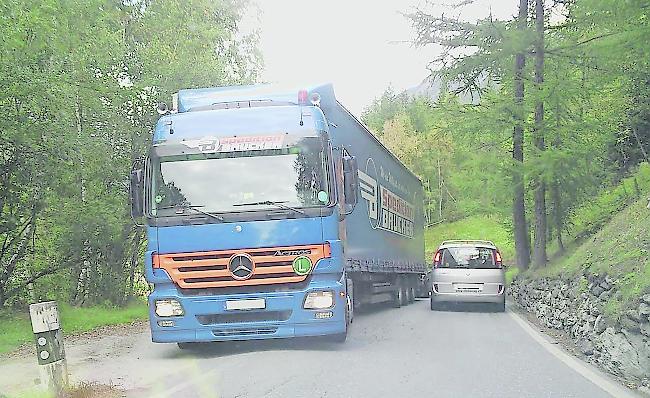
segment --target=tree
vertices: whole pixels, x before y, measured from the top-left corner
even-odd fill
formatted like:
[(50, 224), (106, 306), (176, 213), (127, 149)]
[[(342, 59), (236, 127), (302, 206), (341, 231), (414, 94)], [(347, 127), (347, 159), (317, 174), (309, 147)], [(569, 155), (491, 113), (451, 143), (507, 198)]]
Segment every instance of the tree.
[(0, 305), (19, 304), (43, 297), (64, 299), (76, 304), (111, 303), (120, 304), (133, 295), (141, 275), (144, 234), (130, 221), (126, 179), (132, 162), (144, 155), (156, 120), (155, 104), (180, 88), (253, 81), (259, 66), (259, 58), (255, 45), (256, 36), (242, 37), (237, 30), (246, 3), (234, 0), (215, 2), (203, 0), (151, 2), (57, 1), (32, 2), (18, 0), (1, 6), (0, 26), (3, 42), (0, 46), (0, 102), (2, 140), (0, 144), (0, 246)]
[[(534, 146), (540, 152), (546, 151), (544, 127), (544, 100), (542, 96), (542, 87), (544, 80), (544, 62), (545, 52), (544, 35), (545, 27), (544, 4), (544, 0), (535, 0), (535, 22), (536, 38), (534, 46), (535, 54), (535, 65), (534, 80), (537, 92), (534, 116)], [(535, 187), (534, 200), (534, 213), (535, 217), (534, 228), (533, 263), (538, 267), (546, 265), (547, 259), (547, 255), (546, 251), (547, 243), (546, 184), (543, 173), (537, 176), (534, 183)]]
[[(514, 85), (514, 100), (516, 109), (515, 120), (515, 125), (513, 130), (512, 145), (513, 149), (512, 154), (514, 162), (512, 178), (513, 192), (513, 223), (517, 265), (523, 270), (527, 269), (530, 263), (529, 233), (526, 219), (525, 200), (523, 173), (524, 151), (524, 130), (523, 126), (524, 112), (523, 107), (525, 86), (523, 73), (524, 74), (526, 58), (522, 48), (516, 55), (515, 60)], [(519, 12), (517, 22), (517, 29), (522, 33), (527, 30), (528, 8), (528, 0), (520, 0), (519, 5)]]

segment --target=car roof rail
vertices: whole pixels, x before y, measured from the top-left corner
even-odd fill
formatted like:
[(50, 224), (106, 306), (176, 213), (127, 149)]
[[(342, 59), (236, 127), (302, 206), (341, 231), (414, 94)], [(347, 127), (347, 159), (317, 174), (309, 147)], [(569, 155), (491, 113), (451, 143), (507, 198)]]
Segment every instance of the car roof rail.
[(442, 242), (441, 246), (456, 244), (481, 244), (496, 247), (496, 246), (492, 241), (484, 240), (447, 240)]

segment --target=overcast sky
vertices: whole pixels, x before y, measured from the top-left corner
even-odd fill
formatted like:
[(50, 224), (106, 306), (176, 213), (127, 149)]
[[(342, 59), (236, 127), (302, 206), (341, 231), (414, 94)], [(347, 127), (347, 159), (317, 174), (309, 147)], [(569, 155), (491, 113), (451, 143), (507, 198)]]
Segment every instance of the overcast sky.
[[(400, 12), (407, 12), (426, 2), (419, 0), (252, 0), (254, 11), (243, 22), (244, 31), (259, 27), (261, 36), (260, 47), (264, 60), (263, 81), (292, 85), (308, 83), (333, 82), (338, 99), (357, 116), (391, 84), (398, 92), (417, 85), (428, 75), (426, 66), (440, 48), (414, 48), (408, 43), (414, 36), (410, 23)], [(463, 18), (470, 20), (489, 15), (490, 10), (494, 17), (503, 19), (512, 17), (516, 12), (517, 0), (476, 0), (475, 4), (462, 10)], [(442, 6), (429, 5), (428, 9), (435, 14), (456, 12)], [(460, 0), (441, 0), (435, 2), (447, 4), (456, 3)]]

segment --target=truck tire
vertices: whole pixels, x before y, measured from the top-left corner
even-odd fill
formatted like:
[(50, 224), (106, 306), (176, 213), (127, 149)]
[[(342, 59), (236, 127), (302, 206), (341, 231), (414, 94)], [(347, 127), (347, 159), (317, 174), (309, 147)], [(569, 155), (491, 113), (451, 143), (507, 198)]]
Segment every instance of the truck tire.
[(353, 323), (354, 319), (354, 303), (353, 294), (352, 296), (348, 295), (347, 297), (346, 295), (346, 307), (347, 312), (346, 316), (347, 324), (349, 325)]
[(412, 282), (409, 282), (407, 286), (408, 292), (408, 301), (409, 303), (413, 303), (415, 302), (416, 294), (416, 290), (415, 286)]
[(433, 298), (430, 298), (430, 307), (431, 311), (435, 311), (439, 310), (440, 306), (440, 305), (433, 300)]
[(399, 286), (402, 292), (401, 296), (402, 298), (402, 306), (405, 306), (409, 304), (408, 291), (407, 285), (406, 281), (402, 278), (400, 281)]
[(199, 343), (193, 342), (179, 342), (178, 341), (177, 346), (180, 350), (191, 350), (196, 349)]
[(395, 291), (394, 291), (392, 304), (394, 308), (399, 308), (403, 305), (404, 299), (403, 297), (404, 291), (399, 281), (395, 282), (397, 283)]
[(505, 300), (501, 302), (500, 303), (494, 304), (493, 308), (495, 312), (505, 312)]
[(352, 279), (346, 279), (346, 302), (347, 310), (349, 314), (349, 318), (348, 323), (349, 324), (353, 323), (354, 319), (354, 313), (358, 306), (354, 299), (355, 295), (355, 289), (354, 284)]

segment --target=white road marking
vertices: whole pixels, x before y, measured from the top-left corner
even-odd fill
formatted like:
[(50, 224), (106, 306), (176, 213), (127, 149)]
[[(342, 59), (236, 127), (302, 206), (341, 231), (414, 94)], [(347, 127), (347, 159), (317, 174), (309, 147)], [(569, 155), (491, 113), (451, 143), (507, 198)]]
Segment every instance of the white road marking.
[(639, 396), (624, 387), (609, 379), (601, 375), (599, 371), (595, 370), (592, 366), (565, 352), (554, 344), (546, 339), (544, 335), (531, 326), (529, 322), (508, 308), (507, 312), (523, 330), (545, 349), (558, 359), (581, 375), (606, 392), (616, 398), (639, 398)]

